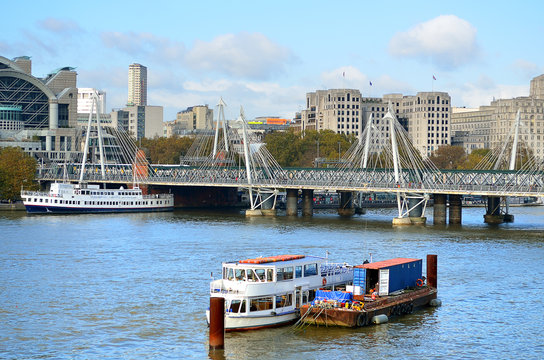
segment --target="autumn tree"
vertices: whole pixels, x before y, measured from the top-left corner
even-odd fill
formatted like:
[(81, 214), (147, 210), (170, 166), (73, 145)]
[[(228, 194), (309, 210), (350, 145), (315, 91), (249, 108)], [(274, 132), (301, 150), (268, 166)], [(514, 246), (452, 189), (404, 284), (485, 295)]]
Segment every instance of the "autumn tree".
[(185, 155), (192, 144), (194, 140), (194, 137), (183, 137), (174, 136), (170, 137), (156, 137), (151, 139), (147, 138), (142, 139), (141, 146), (146, 150), (146, 154), (150, 159), (151, 163), (162, 164), (180, 164), (180, 155)]
[(4, 200), (8, 200), (12, 201), (20, 199), (20, 192), (23, 185), (26, 190), (34, 190), (38, 188), (35, 179), (37, 165), (36, 160), (27, 154), (21, 149), (17, 147), (8, 147), (4, 148), (0, 148), (0, 198)]
[(490, 151), (490, 149), (484, 148), (480, 149), (476, 149), (474, 150), (468, 155), (463, 163), (459, 168), (462, 169), (470, 170), (471, 169), (475, 169), (476, 167), (482, 160)]
[(456, 169), (464, 163), (466, 156), (465, 150), (461, 146), (443, 145), (438, 147), (438, 149), (433, 152), (429, 158), (429, 160), (433, 162), (437, 168), (442, 169)]

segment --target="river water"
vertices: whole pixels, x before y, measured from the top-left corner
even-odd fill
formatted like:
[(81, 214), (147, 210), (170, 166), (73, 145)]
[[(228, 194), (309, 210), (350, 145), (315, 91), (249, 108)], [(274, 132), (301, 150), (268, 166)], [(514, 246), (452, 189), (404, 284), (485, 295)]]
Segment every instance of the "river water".
[[(390, 223), (395, 211), (388, 209), (370, 210), (366, 215), (344, 219), (329, 211), (318, 212), (313, 218), (247, 218), (236, 211), (177, 211), (173, 213), (106, 215), (29, 216), (22, 212), (0, 212), (0, 359), (99, 359), (103, 358), (152, 359), (163, 358), (274, 359), (437, 358), (513, 358), (544, 359), (544, 207), (520, 207), (511, 209), (516, 218), (514, 223), (490, 226), (483, 223), (483, 208), (464, 208), (462, 226), (435, 226), (415, 227), (393, 228)], [(289, 253), (323, 256), (327, 250), (332, 260), (360, 264), (372, 254), (374, 261), (398, 257), (425, 257), (428, 253), (438, 254), (438, 287), (443, 306), (436, 309), (425, 309), (382, 325), (359, 329), (319, 328), (310, 327), (296, 332), (290, 327), (226, 335), (224, 351), (208, 352), (208, 332), (204, 313), (209, 303), (209, 284), (211, 272), (219, 275), (222, 261)]]

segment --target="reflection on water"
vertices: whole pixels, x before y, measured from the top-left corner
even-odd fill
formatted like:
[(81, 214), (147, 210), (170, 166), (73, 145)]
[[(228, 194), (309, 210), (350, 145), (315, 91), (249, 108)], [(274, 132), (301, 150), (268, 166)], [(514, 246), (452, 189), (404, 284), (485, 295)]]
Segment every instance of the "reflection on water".
[[(463, 226), (434, 226), (430, 217), (428, 226), (399, 228), (391, 226), (394, 209), (371, 210), (366, 215), (345, 219), (329, 211), (317, 212), (313, 218), (264, 217), (247, 218), (238, 211), (177, 211), (172, 213), (107, 215), (28, 216), (19, 212), (0, 212), (0, 297), (0, 358), (192, 358), (235, 359), (258, 358), (269, 359), (330, 358), (508, 358), (518, 355), (528, 358), (544, 358), (544, 339), (541, 334), (544, 267), (544, 207), (514, 207), (515, 223), (496, 226), (483, 224), (483, 208), (463, 209)], [(307, 327), (298, 332), (289, 327), (252, 332), (227, 334), (224, 351), (208, 352), (207, 331), (204, 313), (209, 301), (208, 294), (211, 273), (219, 274), (222, 261), (286, 253), (298, 253), (323, 256), (329, 250), (332, 260), (361, 263), (371, 255), (376, 261), (398, 256), (424, 258), (427, 253), (438, 253), (438, 284), (443, 306), (437, 309), (426, 309), (383, 325), (357, 329)]]

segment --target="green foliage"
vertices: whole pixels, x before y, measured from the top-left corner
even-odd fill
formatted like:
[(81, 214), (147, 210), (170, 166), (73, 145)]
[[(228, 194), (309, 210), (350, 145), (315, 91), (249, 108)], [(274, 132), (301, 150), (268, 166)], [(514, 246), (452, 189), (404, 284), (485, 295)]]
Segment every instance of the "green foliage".
[(467, 156), (465, 161), (459, 167), (459, 169), (464, 169), (468, 170), (471, 169), (475, 169), (477, 164), (490, 152), (490, 149), (485, 148), (483, 149), (476, 149), (474, 150)]
[(35, 178), (37, 166), (36, 160), (27, 154), (21, 149), (17, 147), (7, 147), (5, 148), (0, 148), (0, 198), (4, 200), (10, 200), (12, 201), (20, 199), (20, 194), (21, 188), (23, 185), (25, 190), (36, 190), (38, 187)]
[(194, 141), (194, 137), (183, 137), (173, 136), (171, 137), (156, 137), (152, 139), (144, 138), (141, 142), (141, 146), (146, 150), (146, 154), (150, 159), (151, 163), (158, 164), (180, 164), (180, 156), (186, 154), (186, 153)]
[(466, 154), (462, 146), (457, 146), (447, 145), (443, 145), (436, 149), (429, 158), (435, 165), (438, 169), (457, 169), (464, 163), (466, 158)]
[(317, 132), (312, 130), (306, 131), (304, 138), (291, 130), (284, 132), (275, 132), (267, 135), (265, 139), (267, 149), (282, 167), (313, 167), (315, 158), (317, 157), (324, 158), (328, 160), (339, 160), (339, 145), (340, 147), (340, 158), (356, 139), (354, 136), (348, 136), (341, 134), (337, 134), (330, 130), (326, 130)]

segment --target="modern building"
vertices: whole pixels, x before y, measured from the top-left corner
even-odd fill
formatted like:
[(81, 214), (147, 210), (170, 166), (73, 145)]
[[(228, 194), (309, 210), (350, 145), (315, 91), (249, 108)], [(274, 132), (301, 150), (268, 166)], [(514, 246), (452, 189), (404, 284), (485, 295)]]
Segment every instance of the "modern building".
[(106, 92), (92, 88), (78, 88), (77, 111), (79, 113), (84, 113), (89, 114), (92, 108), (93, 98), (92, 99), (93, 94), (97, 94), (98, 102), (98, 114), (104, 114), (106, 109)]
[(175, 135), (183, 135), (202, 130), (214, 130), (213, 110), (209, 109), (208, 105), (196, 105), (198, 106), (193, 106), (177, 113), (175, 120), (168, 122), (164, 125), (164, 130), (165, 136), (169, 137)]
[(293, 125), (303, 133), (307, 130), (331, 130), (337, 133), (357, 135), (363, 130), (363, 114), (361, 109), (362, 103), (362, 97), (360, 91), (355, 89), (332, 89), (328, 90), (319, 90), (312, 92), (306, 94), (306, 109), (301, 111), (301, 115), (300, 124)]
[(147, 106), (147, 67), (137, 63), (133, 64), (129, 65), (128, 80), (128, 99), (127, 106)]
[(457, 109), (453, 112), (451, 126), (454, 137), (453, 143), (463, 146), (467, 152), (480, 148), (496, 148), (502, 146), (506, 140), (513, 126), (518, 109), (521, 113), (520, 140), (528, 147), (539, 160), (544, 160), (544, 74), (531, 79), (529, 96), (518, 97), (510, 99), (495, 99), (488, 105), (467, 111)]
[[(42, 152), (41, 156), (54, 159), (62, 156), (61, 152), (75, 150), (75, 142), (77, 119), (77, 74), (73, 67), (62, 67), (51, 72), (43, 78), (34, 77), (31, 73), (32, 65), (30, 57), (25, 56), (17, 57), (12, 60), (0, 56), (0, 126), (0, 137), (4, 146), (11, 141), (15, 143), (25, 141), (40, 142), (39, 152)], [(32, 146), (32, 152), (36, 152), (36, 147)]]
[(163, 106), (128, 106), (122, 109), (113, 110), (110, 114), (111, 118), (111, 126), (129, 133), (134, 139), (139, 140), (143, 138), (152, 138), (158, 136), (163, 136)]

